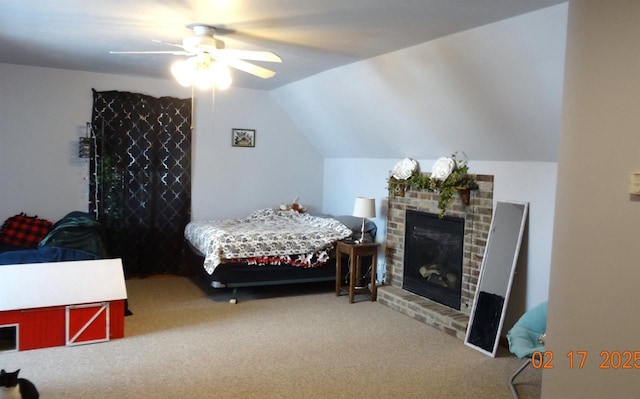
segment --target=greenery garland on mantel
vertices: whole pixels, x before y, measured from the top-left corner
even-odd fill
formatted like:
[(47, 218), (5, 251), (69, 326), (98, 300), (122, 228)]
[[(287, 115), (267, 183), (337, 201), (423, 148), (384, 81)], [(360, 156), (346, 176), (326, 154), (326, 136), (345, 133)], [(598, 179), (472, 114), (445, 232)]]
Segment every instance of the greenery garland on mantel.
[(388, 180), (389, 199), (398, 196), (404, 196), (404, 192), (408, 189), (421, 190), (425, 190), (439, 193), (438, 209), (440, 209), (439, 216), (440, 218), (444, 217), (447, 208), (453, 201), (453, 197), (456, 192), (468, 192), (479, 188), (474, 176), (468, 174), (468, 166), (466, 162), (461, 160), (456, 160), (456, 155), (455, 153), (449, 158), (454, 162), (451, 171), (445, 179), (440, 179), (431, 176), (434, 174), (420, 173), (416, 168), (409, 177), (405, 179), (401, 179), (391, 176)]

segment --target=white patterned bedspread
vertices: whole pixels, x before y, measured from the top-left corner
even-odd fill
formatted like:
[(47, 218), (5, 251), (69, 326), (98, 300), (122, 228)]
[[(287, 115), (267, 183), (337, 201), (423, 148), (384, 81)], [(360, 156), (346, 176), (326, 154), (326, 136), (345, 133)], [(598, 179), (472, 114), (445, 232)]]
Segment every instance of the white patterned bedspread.
[(186, 226), (184, 234), (186, 239), (197, 249), (205, 255), (204, 268), (211, 275), (218, 265), (227, 259), (248, 258), (262, 256), (276, 256), (302, 254), (310, 253), (324, 248), (343, 238), (349, 237), (352, 233), (351, 229), (334, 219), (318, 217), (291, 211), (275, 211), (271, 209), (263, 209), (255, 212), (245, 219), (234, 219), (215, 221), (197, 221), (191, 222)]

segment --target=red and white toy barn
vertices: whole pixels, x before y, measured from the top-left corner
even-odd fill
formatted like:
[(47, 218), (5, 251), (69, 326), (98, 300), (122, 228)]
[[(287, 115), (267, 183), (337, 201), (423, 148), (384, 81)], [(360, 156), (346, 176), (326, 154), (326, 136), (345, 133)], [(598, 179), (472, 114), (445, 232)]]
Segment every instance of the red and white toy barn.
[(127, 296), (121, 259), (99, 259), (101, 260), (24, 264), (0, 266), (0, 351), (25, 350), (57, 346), (74, 345), (107, 341), (111, 339), (122, 338), (124, 334), (125, 301)]

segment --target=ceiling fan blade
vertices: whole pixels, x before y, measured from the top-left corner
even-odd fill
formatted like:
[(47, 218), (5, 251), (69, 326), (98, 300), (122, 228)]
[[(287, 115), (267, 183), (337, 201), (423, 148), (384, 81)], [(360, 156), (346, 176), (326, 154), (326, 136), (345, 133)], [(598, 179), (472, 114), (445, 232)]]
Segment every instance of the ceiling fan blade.
[(231, 58), (222, 58), (221, 56), (218, 60), (233, 68), (240, 70), (259, 77), (265, 79), (273, 77), (276, 73), (273, 71), (250, 63), (239, 59)]
[(188, 56), (193, 55), (195, 54), (182, 50), (184, 51), (111, 51), (108, 53), (113, 54), (162, 54), (179, 55), (183, 55)]
[(282, 61), (280, 57), (273, 52), (265, 51), (238, 50), (234, 49), (217, 49), (214, 53), (221, 56), (254, 61), (274, 62), (281, 63)]
[(161, 41), (162, 40), (153, 39), (152, 41), (156, 43), (158, 43), (166, 45), (180, 48), (184, 49), (183, 45), (169, 42)]
[(195, 55), (195, 53), (187, 51), (182, 45), (168, 42), (160, 41), (162, 40), (153, 39), (152, 41), (156, 43), (160, 43), (161, 44), (180, 48), (182, 50), (162, 51), (157, 51), (153, 50), (149, 51), (110, 51), (111, 54), (160, 54), (183, 55)]

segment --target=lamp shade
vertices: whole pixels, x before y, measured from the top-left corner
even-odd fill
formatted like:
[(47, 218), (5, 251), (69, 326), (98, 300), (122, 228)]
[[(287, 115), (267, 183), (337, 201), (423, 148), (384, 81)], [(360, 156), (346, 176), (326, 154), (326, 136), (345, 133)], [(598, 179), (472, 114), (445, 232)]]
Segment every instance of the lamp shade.
[(375, 205), (375, 199), (371, 198), (357, 197), (355, 200), (354, 208), (353, 212), (353, 216), (357, 217), (368, 218), (376, 216)]

